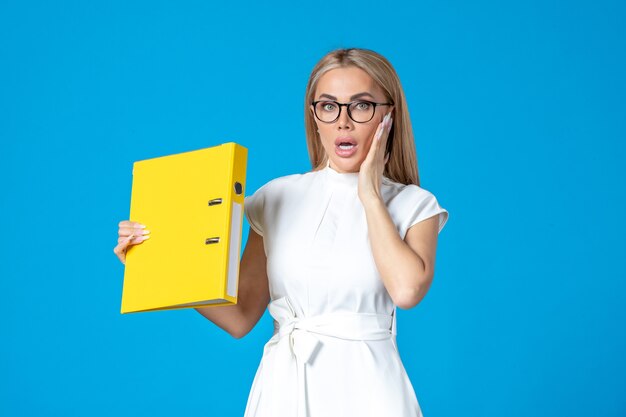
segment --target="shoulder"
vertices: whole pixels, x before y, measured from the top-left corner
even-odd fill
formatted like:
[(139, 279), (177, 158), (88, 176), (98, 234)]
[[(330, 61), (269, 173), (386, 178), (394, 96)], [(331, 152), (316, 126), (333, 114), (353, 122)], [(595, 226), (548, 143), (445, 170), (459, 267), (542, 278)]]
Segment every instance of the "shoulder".
[(317, 175), (316, 170), (304, 173), (299, 173), (282, 176), (273, 179), (260, 186), (252, 195), (267, 195), (271, 196), (280, 194), (295, 187), (303, 189), (307, 188), (301, 188), (310, 185)]
[(420, 201), (427, 200), (435, 198), (434, 194), (427, 190), (415, 184), (404, 184), (396, 182), (388, 178), (384, 177), (383, 182), (386, 193), (386, 201), (390, 204), (401, 204), (410, 203), (414, 204)]
[(297, 185), (312, 179), (310, 173), (301, 174), (297, 173), (283, 176), (273, 179), (266, 183), (263, 187), (266, 187), (270, 189), (275, 189), (284, 187), (288, 186)]
[(279, 177), (271, 180), (264, 184), (255, 191), (244, 198), (244, 210), (251, 226), (259, 235), (266, 236), (265, 230), (270, 231), (275, 228), (283, 212), (283, 208), (287, 206), (292, 202), (301, 200), (302, 196), (302, 190), (308, 190), (315, 176), (313, 172), (303, 174), (293, 174)]
[(440, 206), (438, 200), (432, 192), (415, 184), (405, 184), (397, 183), (385, 178), (385, 188), (387, 192), (385, 200), (391, 216), (397, 220), (402, 238), (404, 239), (407, 230), (413, 225), (425, 219), (438, 214), (439, 216), (439, 232), (448, 220), (448, 211), (444, 208)]

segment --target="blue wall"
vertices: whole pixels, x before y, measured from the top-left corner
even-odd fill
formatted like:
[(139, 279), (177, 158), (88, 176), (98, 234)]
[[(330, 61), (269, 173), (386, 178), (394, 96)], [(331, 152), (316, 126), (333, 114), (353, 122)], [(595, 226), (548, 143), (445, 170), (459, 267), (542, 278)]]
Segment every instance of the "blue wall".
[[(272, 178), (309, 170), (302, 111), (305, 83), (316, 60), (333, 48), (352, 46), (374, 49), (389, 58), (399, 73), (407, 95), (415, 131), (421, 182), (451, 214), (439, 240), (435, 279), (428, 295), (414, 310), (399, 310), (398, 346), (425, 416), (626, 416), (626, 304), (625, 243), (626, 35), (624, 2), (603, 1), (454, 2), (450, 1), (332, 3), (284, 4), (184, 2), (4, 2), (0, 4), (0, 224), (2, 261), (0, 265), (0, 415), (10, 416), (242, 415), (254, 373), (273, 328), (268, 312), (248, 336), (237, 341), (192, 310), (120, 315), (123, 267), (113, 253), (119, 220), (128, 218), (133, 161), (235, 141), (249, 148), (248, 188), (251, 192)], [(261, 104), (268, 101), (271, 109), (282, 109), (277, 117), (270, 117)]]

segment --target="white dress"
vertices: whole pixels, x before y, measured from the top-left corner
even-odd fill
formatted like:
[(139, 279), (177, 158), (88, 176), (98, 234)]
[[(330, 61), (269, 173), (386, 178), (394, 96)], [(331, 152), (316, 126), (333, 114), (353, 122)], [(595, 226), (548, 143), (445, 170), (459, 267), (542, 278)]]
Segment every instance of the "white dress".
[[(274, 320), (274, 334), (264, 347), (263, 355), (252, 384), (243, 417), (422, 417), (421, 411), (414, 390), (400, 358), (396, 343), (395, 306), (387, 291), (377, 270), (369, 242), (365, 212), (357, 194), (358, 173), (339, 173), (327, 165), (323, 170), (280, 177), (267, 183), (245, 199), (244, 210), (251, 227), (264, 238), (271, 301), (268, 308)], [(440, 206), (432, 193), (415, 185), (403, 185), (383, 177), (381, 194), (400, 236), (404, 239), (409, 226), (438, 214), (440, 232), (448, 218), (448, 212)]]

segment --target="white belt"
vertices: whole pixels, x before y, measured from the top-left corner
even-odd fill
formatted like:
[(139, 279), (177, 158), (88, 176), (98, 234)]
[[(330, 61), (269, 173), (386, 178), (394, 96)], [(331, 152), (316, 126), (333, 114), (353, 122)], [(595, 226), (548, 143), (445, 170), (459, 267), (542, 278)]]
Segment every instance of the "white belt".
[(390, 338), (395, 335), (395, 307), (393, 315), (370, 313), (355, 313), (343, 312), (331, 313), (302, 318), (297, 316), (287, 296), (272, 301), (269, 305), (270, 313), (277, 323), (273, 337), (264, 345), (266, 349), (288, 335), (292, 354), (296, 362), (298, 377), (297, 417), (308, 417), (308, 402), (305, 369), (306, 363), (311, 362), (323, 343), (317, 335), (329, 336), (347, 340), (381, 340)]

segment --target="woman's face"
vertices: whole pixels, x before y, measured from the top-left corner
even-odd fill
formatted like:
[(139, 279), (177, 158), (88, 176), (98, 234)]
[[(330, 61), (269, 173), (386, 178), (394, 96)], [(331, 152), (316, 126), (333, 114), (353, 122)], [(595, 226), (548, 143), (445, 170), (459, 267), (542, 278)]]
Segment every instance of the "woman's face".
[[(374, 116), (369, 122), (359, 123), (349, 118), (346, 106), (342, 106), (339, 118), (331, 123), (324, 123), (314, 116), (322, 144), (330, 160), (330, 166), (335, 170), (342, 173), (359, 171), (361, 164), (365, 159), (372, 143), (374, 134), (379, 124), (387, 113), (392, 110), (393, 106), (376, 106)], [(361, 100), (365, 100), (378, 103), (384, 103), (388, 102), (383, 91), (367, 73), (359, 68), (352, 66), (330, 70), (319, 79), (313, 101), (330, 100), (345, 103)], [(325, 108), (332, 110), (337, 106), (332, 104)], [(309, 106), (312, 113), (314, 106)], [(353, 146), (345, 145), (352, 142)], [(352, 111), (354, 117), (356, 111)], [(345, 144), (340, 147), (341, 142)]]

